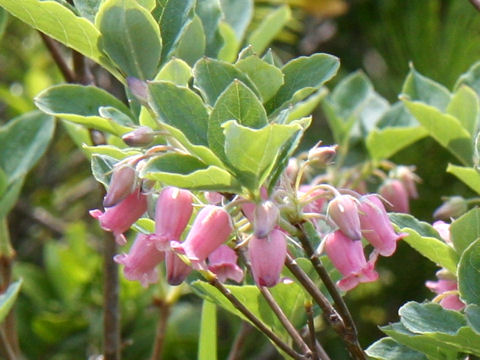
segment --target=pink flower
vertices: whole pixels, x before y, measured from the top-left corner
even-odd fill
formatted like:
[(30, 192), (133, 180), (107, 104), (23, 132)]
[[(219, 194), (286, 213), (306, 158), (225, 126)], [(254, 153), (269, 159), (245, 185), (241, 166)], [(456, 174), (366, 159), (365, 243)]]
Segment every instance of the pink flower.
[[(441, 295), (447, 292), (457, 290), (458, 288), (456, 280), (448, 279), (440, 279), (437, 281), (427, 281), (426, 285), (431, 291)], [(465, 305), (460, 299), (457, 293), (451, 293), (453, 294), (444, 295), (441, 299), (439, 303), (442, 307), (446, 309), (459, 311), (463, 309)]]
[(181, 284), (190, 273), (193, 269), (180, 259), (174, 252), (169, 250), (167, 251), (165, 256), (167, 279), (168, 284), (175, 286)]
[(314, 187), (310, 185), (301, 185), (299, 188), (299, 197), (303, 196), (308, 203), (304, 206), (303, 211), (304, 212), (318, 213), (318, 214), (323, 212), (323, 209), (326, 202), (326, 198), (321, 196), (327, 192), (321, 188), (314, 189)]
[(283, 265), (285, 261), (287, 250), (287, 243), (285, 235), (282, 231), (274, 228), (266, 238), (260, 238), (253, 236), (250, 240), (248, 246), (248, 254), (254, 279), (258, 286), (272, 287), (278, 283)]
[(388, 205), (388, 207), (391, 211), (403, 213), (409, 213), (409, 196), (407, 191), (403, 183), (399, 180), (394, 179), (390, 179), (385, 182), (379, 189), (379, 194), (388, 201), (392, 205)]
[(123, 200), (116, 205), (108, 208), (103, 213), (100, 209), (91, 210), (89, 215), (99, 220), (101, 227), (105, 230), (113, 232), (116, 240), (119, 245), (126, 245), (126, 240), (123, 234), (125, 232), (130, 228), (132, 224), (136, 222), (140, 216), (146, 212), (147, 208), (147, 197), (139, 191), (141, 189), (137, 189)]
[(396, 175), (403, 184), (408, 193), (409, 197), (414, 199), (418, 198), (418, 194), (416, 186), (416, 182), (421, 182), (421, 179), (414, 173), (410, 167), (404, 166), (398, 166), (395, 171)]
[(266, 237), (275, 226), (279, 218), (280, 212), (277, 206), (271, 201), (265, 201), (256, 205), (254, 212), (254, 235), (260, 238)]
[(123, 135), (122, 139), (127, 145), (137, 147), (145, 146), (150, 144), (154, 140), (155, 134), (151, 128), (145, 126), (141, 126), (136, 129)]
[(155, 233), (152, 237), (155, 241), (156, 245), (159, 250), (168, 250), (170, 247), (170, 241), (178, 241), (186, 227), (189, 221), (193, 211), (192, 200), (192, 195), (188, 190), (184, 190), (174, 187), (166, 187), (161, 192), (156, 203), (155, 218)]
[(233, 229), (229, 214), (223, 208), (212, 205), (207, 205), (198, 213), (190, 230), (184, 242), (180, 243), (176, 241), (171, 242), (171, 247), (176, 251), (187, 256), (195, 269), (206, 269), (205, 261), (208, 256), (223, 243), (227, 241)]
[(220, 282), (224, 282), (228, 279), (231, 279), (239, 283), (243, 280), (243, 271), (237, 264), (237, 256), (234, 250), (227, 245), (223, 244), (210, 254), (208, 258), (209, 266), (208, 264), (208, 269), (212, 272), (216, 274)]
[(115, 205), (125, 198), (133, 192), (135, 188), (136, 174), (135, 169), (128, 165), (114, 168), (110, 184), (110, 186), (104, 198), (103, 205), (106, 207), (110, 207)]
[(217, 192), (212, 191), (208, 191), (204, 193), (204, 195), (209, 204), (216, 205), (220, 204), (222, 202), (223, 196), (222, 194)]
[(378, 253), (383, 256), (390, 256), (396, 251), (396, 242), (408, 235), (404, 233), (400, 234), (395, 233), (395, 232), (383, 204), (377, 196), (373, 194), (364, 196), (360, 199), (359, 212), (362, 234), (369, 243), (372, 244)]
[(374, 261), (367, 262), (363, 250), (362, 242), (359, 240), (353, 240), (346, 236), (339, 230), (327, 235), (325, 243), (325, 251), (335, 267), (344, 276), (337, 284), (342, 291), (347, 291), (356, 287), (359, 283), (370, 282), (374, 281), (378, 279), (378, 274), (374, 269)]
[(149, 284), (157, 282), (158, 278), (158, 273), (156, 267), (165, 257), (164, 252), (158, 251), (148, 235), (139, 233), (128, 254), (119, 254), (114, 257), (114, 261), (124, 265), (124, 274), (126, 279), (133, 281), (137, 280), (141, 283), (143, 287), (147, 287)]
[(336, 197), (330, 201), (327, 210), (328, 215), (335, 223), (342, 232), (352, 240), (360, 240), (362, 237), (359, 217), (356, 199), (349, 195), (341, 195)]
[(441, 220), (438, 220), (432, 224), (433, 228), (437, 231), (442, 239), (448, 244), (452, 246), (453, 246), (450, 236), (450, 224), (447, 223)]

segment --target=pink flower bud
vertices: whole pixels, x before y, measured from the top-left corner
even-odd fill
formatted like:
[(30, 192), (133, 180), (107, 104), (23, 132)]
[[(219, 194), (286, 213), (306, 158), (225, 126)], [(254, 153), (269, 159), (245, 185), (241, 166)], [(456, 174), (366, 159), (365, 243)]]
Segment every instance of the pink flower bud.
[(468, 209), (468, 205), (466, 201), (463, 197), (459, 196), (453, 196), (449, 197), (445, 203), (435, 210), (433, 217), (436, 219), (450, 220), (451, 218), (455, 218), (459, 217), (465, 213)]
[(155, 233), (152, 237), (156, 244), (158, 250), (168, 250), (170, 247), (170, 241), (178, 241), (186, 227), (189, 221), (193, 211), (192, 200), (192, 194), (187, 190), (180, 189), (175, 187), (165, 187), (161, 192), (156, 203), (155, 218)]
[(198, 213), (190, 230), (184, 242), (180, 243), (176, 241), (171, 242), (171, 247), (176, 251), (188, 257), (192, 263), (193, 269), (206, 269), (205, 261), (208, 256), (223, 243), (227, 241), (233, 229), (229, 214), (223, 208), (212, 205), (207, 205)]
[[(454, 291), (458, 289), (456, 280), (439, 279), (438, 281), (428, 281), (424, 284), (432, 291), (440, 295), (444, 294), (445, 292)], [(454, 310), (459, 311), (463, 309), (465, 305), (459, 298), (458, 294), (451, 294), (443, 296), (439, 303), (443, 308), (450, 310)]]
[(180, 259), (179, 256), (172, 251), (167, 251), (165, 256), (167, 279), (168, 284), (173, 286), (180, 285), (190, 273), (193, 269)]
[(373, 194), (364, 196), (360, 199), (359, 212), (362, 233), (365, 239), (371, 244), (372, 244), (378, 253), (383, 256), (390, 256), (396, 251), (396, 242), (408, 235), (404, 233), (400, 234), (395, 233), (395, 232), (383, 204), (377, 196)]
[[(299, 192), (298, 196), (305, 198), (305, 202), (309, 202), (303, 207), (303, 212), (318, 213), (318, 214), (323, 212), (323, 209), (326, 202), (326, 198), (321, 195), (328, 193), (324, 190), (319, 188), (315, 189), (310, 185), (301, 185), (299, 188)], [(305, 194), (309, 194), (305, 196)]]
[(409, 202), (408, 193), (403, 183), (399, 180), (394, 179), (390, 179), (385, 182), (379, 189), (379, 194), (388, 201), (392, 205), (386, 205), (391, 211), (403, 213), (409, 213)]
[(432, 224), (433, 228), (437, 231), (442, 239), (448, 244), (452, 246), (453, 245), (450, 236), (450, 224), (447, 223), (441, 220), (438, 220)]
[(220, 204), (222, 202), (223, 196), (223, 195), (217, 192), (209, 191), (208, 191), (204, 193), (206, 200), (210, 203), (208, 204), (216, 205)]
[(146, 82), (134, 77), (129, 77), (125, 80), (127, 80), (127, 85), (131, 92), (140, 102), (145, 103), (148, 101), (148, 87)]
[(336, 155), (336, 150), (338, 147), (338, 145), (331, 146), (317, 146), (311, 149), (308, 153), (308, 161), (321, 166), (325, 166), (331, 164)]
[(357, 200), (349, 195), (341, 195), (336, 197), (330, 201), (327, 210), (327, 214), (344, 234), (353, 240), (360, 240), (362, 237), (360, 225), (360, 222), (357, 205)]
[(145, 213), (147, 209), (147, 197), (137, 189), (134, 192), (116, 205), (108, 208), (103, 212), (98, 209), (92, 210), (89, 212), (92, 217), (99, 220), (101, 227), (105, 230), (113, 232), (115, 236), (116, 240), (119, 245), (126, 245), (126, 240), (123, 234), (125, 232), (139, 219), (141, 215)]
[(377, 281), (378, 277), (378, 273), (374, 270), (374, 261), (367, 262), (363, 250), (362, 242), (358, 240), (353, 240), (346, 236), (338, 230), (327, 235), (325, 243), (325, 251), (335, 267), (343, 276), (343, 277), (337, 284), (342, 291), (347, 291), (354, 288), (360, 283)]
[(139, 233), (128, 254), (119, 254), (114, 257), (114, 261), (124, 265), (124, 274), (126, 279), (133, 281), (137, 280), (141, 283), (143, 287), (147, 287), (149, 284), (157, 282), (158, 278), (158, 273), (156, 267), (160, 262), (164, 260), (165, 254), (157, 250), (153, 242), (149, 239), (149, 235)]
[(110, 207), (115, 205), (132, 193), (135, 189), (136, 177), (136, 173), (135, 169), (128, 165), (123, 166), (114, 168), (111, 179), (109, 188), (104, 198), (103, 205), (106, 207)]
[(123, 135), (122, 139), (127, 145), (135, 147), (140, 147), (149, 145), (153, 140), (155, 138), (155, 134), (151, 128), (145, 126), (141, 126), (134, 130)]
[(208, 258), (209, 266), (208, 264), (208, 269), (212, 272), (216, 274), (220, 282), (224, 282), (228, 279), (231, 279), (239, 283), (243, 280), (243, 271), (237, 264), (237, 256), (234, 250), (227, 245), (223, 244), (210, 254)]
[(422, 180), (414, 173), (410, 167), (404, 166), (398, 166), (395, 171), (396, 175), (404, 185), (410, 198), (414, 199), (418, 198), (418, 194), (416, 186), (416, 183)]
[(285, 234), (280, 229), (273, 229), (266, 238), (260, 238), (253, 236), (248, 243), (248, 254), (254, 279), (257, 285), (261, 286), (272, 287), (276, 285), (279, 281), (282, 268), (285, 261), (287, 250), (287, 243)]
[(286, 167), (285, 172), (289, 180), (293, 183), (295, 180), (297, 176), (299, 169), (298, 160), (295, 158), (290, 158)]
[(254, 236), (261, 238), (266, 237), (275, 226), (277, 223), (280, 213), (278, 207), (271, 201), (265, 201), (256, 205), (254, 212)]

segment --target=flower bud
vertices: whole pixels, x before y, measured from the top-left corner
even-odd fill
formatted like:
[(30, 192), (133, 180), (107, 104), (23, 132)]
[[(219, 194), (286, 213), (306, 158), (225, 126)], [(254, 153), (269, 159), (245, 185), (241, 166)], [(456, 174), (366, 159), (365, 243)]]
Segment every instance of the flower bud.
[(155, 134), (151, 128), (145, 126), (141, 126), (134, 130), (123, 135), (122, 139), (127, 145), (135, 147), (140, 147), (149, 145), (153, 140), (155, 138)]
[(379, 188), (379, 193), (384, 199), (388, 201), (387, 207), (392, 211), (402, 213), (409, 213), (409, 202), (408, 193), (404, 185), (400, 180), (394, 179), (389, 179)]
[(344, 234), (353, 240), (361, 240), (362, 236), (361, 231), (360, 222), (357, 205), (357, 200), (349, 195), (339, 195), (329, 202), (327, 209), (327, 214)]
[(220, 204), (222, 202), (223, 196), (223, 195), (217, 192), (212, 191), (208, 191), (204, 193), (204, 195), (209, 204), (216, 205)]
[(137, 236), (128, 254), (119, 254), (114, 257), (114, 261), (124, 265), (124, 274), (126, 279), (133, 281), (139, 281), (143, 287), (147, 287), (149, 284), (157, 282), (158, 278), (158, 273), (156, 267), (160, 262), (164, 260), (165, 255), (164, 252), (158, 251), (148, 235), (140, 233)]
[(367, 262), (364, 253), (361, 241), (355, 241), (344, 235), (341, 231), (338, 230), (327, 235), (325, 243), (325, 250), (328, 256), (335, 267), (344, 277), (336, 283), (342, 291), (347, 291), (352, 289), (360, 283), (377, 281), (378, 277), (378, 273), (374, 269), (374, 261)]
[(228, 279), (231, 279), (239, 283), (243, 280), (243, 271), (237, 264), (237, 256), (234, 250), (227, 245), (223, 244), (211, 253), (208, 257), (208, 270), (216, 274), (220, 282), (224, 282)]
[(250, 240), (248, 246), (248, 255), (251, 265), (252, 274), (257, 285), (261, 286), (272, 287), (278, 283), (280, 278), (280, 274), (284, 264), (287, 252), (287, 243), (285, 234), (280, 229), (273, 229), (266, 238), (260, 238), (253, 236)]
[(191, 272), (192, 268), (182, 261), (179, 256), (172, 251), (167, 251), (165, 256), (166, 270), (167, 281), (169, 285), (175, 286), (180, 285)]
[(416, 183), (421, 181), (419, 177), (414, 173), (410, 167), (404, 166), (398, 166), (395, 171), (397, 177), (404, 185), (410, 198), (414, 199), (418, 198), (418, 194), (416, 186)]
[[(440, 295), (444, 294), (445, 292), (454, 291), (458, 289), (457, 281), (449, 279), (440, 279), (437, 281), (428, 281), (424, 284), (433, 292)], [(465, 305), (459, 298), (458, 294), (452, 293), (453, 294), (444, 295), (441, 299), (439, 303), (443, 308), (450, 310), (454, 310), (459, 311), (463, 309)]]
[(280, 212), (277, 206), (271, 201), (265, 201), (256, 205), (254, 212), (254, 235), (259, 238), (263, 238), (267, 236), (277, 223), (279, 216)]
[(106, 208), (105, 213), (98, 209), (92, 210), (89, 212), (92, 217), (99, 220), (101, 227), (105, 230), (113, 232), (116, 240), (119, 245), (126, 245), (126, 240), (123, 233), (129, 229), (133, 223), (135, 223), (141, 215), (145, 213), (147, 209), (147, 197), (139, 191), (141, 189), (137, 189), (123, 200), (114, 206), (112, 207)]
[(157, 200), (155, 214), (155, 233), (152, 237), (156, 245), (158, 250), (168, 250), (170, 247), (170, 241), (177, 241), (179, 240), (189, 221), (193, 211), (192, 198), (192, 194), (187, 190), (180, 189), (175, 187), (165, 187), (161, 192)]
[(298, 197), (302, 196), (305, 202), (309, 202), (303, 207), (303, 212), (315, 213), (319, 214), (323, 212), (325, 203), (326, 203), (326, 198), (322, 196), (327, 193), (325, 190), (318, 188), (312, 190), (314, 187), (310, 185), (301, 185), (299, 188), (299, 192)]
[(331, 164), (334, 159), (336, 155), (336, 150), (338, 146), (334, 145), (332, 146), (317, 146), (311, 149), (308, 153), (308, 161), (316, 165), (322, 166), (326, 166)]
[(110, 185), (106, 194), (103, 201), (103, 205), (106, 207), (110, 207), (115, 205), (124, 199), (134, 191), (136, 183), (136, 173), (135, 169), (128, 165), (124, 165), (119, 167), (115, 167), (112, 174)]
[(404, 233), (400, 234), (395, 233), (395, 232), (383, 204), (377, 196), (372, 194), (361, 197), (360, 202), (359, 213), (361, 228), (363, 237), (373, 246), (380, 255), (385, 256), (390, 256), (396, 251), (396, 242), (409, 234)]
[(146, 82), (134, 77), (127, 77), (127, 85), (131, 92), (137, 99), (138, 100), (143, 103), (147, 103), (148, 101), (148, 87)]
[(295, 180), (297, 176), (299, 169), (298, 160), (295, 158), (290, 158), (286, 167), (285, 172), (289, 180), (293, 183)]
[(459, 217), (464, 214), (468, 210), (468, 206), (467, 202), (463, 197), (459, 196), (453, 196), (448, 198), (446, 202), (435, 210), (433, 217), (436, 219), (450, 220), (451, 218), (455, 218)]
[(184, 242), (180, 243), (176, 241), (171, 242), (171, 247), (176, 251), (188, 257), (192, 263), (193, 269), (206, 269), (205, 261), (208, 256), (223, 243), (227, 241), (233, 229), (231, 222), (230, 216), (223, 208), (212, 205), (207, 205), (198, 213), (190, 230)]
[(437, 231), (442, 239), (448, 244), (452, 246), (453, 246), (450, 236), (450, 224), (447, 223), (441, 220), (438, 220), (432, 224), (433, 228)]

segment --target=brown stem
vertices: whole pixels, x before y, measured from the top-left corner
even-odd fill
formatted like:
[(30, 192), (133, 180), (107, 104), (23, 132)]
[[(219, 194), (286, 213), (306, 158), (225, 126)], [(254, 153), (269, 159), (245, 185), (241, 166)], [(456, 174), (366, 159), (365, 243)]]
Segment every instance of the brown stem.
[(239, 360), (240, 358), (240, 353), (242, 349), (247, 336), (253, 329), (253, 328), (248, 322), (242, 321), (241, 327), (235, 338), (234, 342), (232, 346), (229, 354), (227, 360)]
[(480, 0), (469, 0), (470, 3), (479, 11), (480, 11)]
[(312, 354), (312, 351), (304, 341), (296, 329), (287, 317), (274, 298), (271, 293), (267, 288), (263, 286), (259, 286), (260, 291), (270, 307), (289, 334), (293, 340), (299, 347), (306, 358), (311, 358)]
[(162, 360), (163, 347), (165, 339), (166, 331), (167, 329), (168, 319), (170, 315), (171, 309), (170, 305), (164, 301), (158, 301), (160, 315), (158, 320), (156, 333), (153, 352), (152, 355), (151, 360)]
[(64, 58), (60, 52), (58, 46), (54, 40), (48, 36), (41, 32), (39, 33), (43, 41), (50, 53), (54, 61), (58, 67), (64, 78), (66, 82), (70, 83), (74, 83), (76, 79), (74, 72), (70, 68), (66, 63)]
[(92, 84), (94, 81), (92, 74), (91, 74), (87, 65), (85, 56), (74, 50), (72, 52), (74, 75), (75, 73), (75, 81), (80, 84), (87, 85)]
[(312, 348), (312, 356), (313, 360), (319, 360), (319, 355), (316, 348), (316, 344), (317, 342), (315, 332), (312, 303), (309, 300), (309, 302), (305, 304), (305, 308), (307, 317), (307, 321), (309, 336), (310, 344), (310, 348)]
[(7, 360), (16, 360), (17, 358), (15, 353), (11, 346), (10, 342), (8, 341), (7, 336), (4, 329), (2, 327), (0, 330), (0, 345), (5, 354)]
[(244, 306), (231, 292), (231, 291), (221, 284), (216, 277), (208, 279), (209, 283), (219, 290), (223, 295), (226, 298), (230, 301), (235, 308), (239, 311), (249, 320), (274, 343), (283, 351), (290, 356), (295, 359), (299, 360), (303, 360), (306, 358), (295, 351), (287, 344), (282, 340), (269, 328)]

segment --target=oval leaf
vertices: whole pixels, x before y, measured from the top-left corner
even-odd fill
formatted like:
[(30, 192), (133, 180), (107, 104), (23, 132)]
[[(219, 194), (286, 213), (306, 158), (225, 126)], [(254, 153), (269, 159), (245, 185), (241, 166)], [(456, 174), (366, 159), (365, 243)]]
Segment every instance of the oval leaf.
[(478, 239), (469, 246), (463, 253), (460, 259), (458, 273), (459, 290), (461, 299), (468, 304), (480, 305), (480, 239)]
[(13, 283), (9, 285), (5, 293), (0, 295), (0, 323), (2, 323), (9, 312), (13, 306), (20, 290), (22, 284), (21, 280)]

